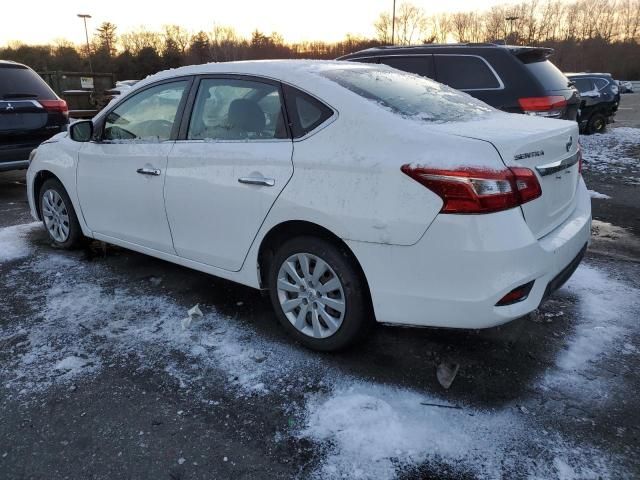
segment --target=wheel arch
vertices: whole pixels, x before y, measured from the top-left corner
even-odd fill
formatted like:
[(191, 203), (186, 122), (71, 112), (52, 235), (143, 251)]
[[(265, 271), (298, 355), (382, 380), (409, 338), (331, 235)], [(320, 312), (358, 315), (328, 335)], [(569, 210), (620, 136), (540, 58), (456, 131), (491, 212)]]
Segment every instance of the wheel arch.
[(277, 246), (288, 239), (300, 236), (312, 236), (324, 239), (332, 243), (345, 252), (353, 263), (364, 282), (366, 289), (366, 294), (372, 313), (373, 311), (370, 287), (363, 269), (359, 261), (354, 253), (348, 245), (338, 236), (326, 228), (315, 223), (302, 220), (290, 220), (278, 224), (272, 227), (262, 239), (258, 251), (257, 261), (258, 267), (258, 277), (260, 288), (266, 288), (267, 284), (266, 276), (272, 259)]
[(41, 206), (39, 200), (40, 196), (40, 192), (43, 184), (49, 179), (57, 179), (62, 185), (62, 181), (59, 177), (49, 170), (44, 169), (37, 172), (34, 177), (33, 182), (33, 198), (36, 211), (39, 220), (42, 220)]

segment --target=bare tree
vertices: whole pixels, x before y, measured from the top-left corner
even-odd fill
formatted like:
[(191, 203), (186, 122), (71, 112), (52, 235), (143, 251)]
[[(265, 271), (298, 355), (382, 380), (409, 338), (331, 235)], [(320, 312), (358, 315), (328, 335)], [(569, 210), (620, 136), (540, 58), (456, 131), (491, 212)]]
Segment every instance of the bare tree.
[[(421, 39), (427, 32), (427, 18), (423, 9), (411, 3), (405, 2), (398, 6), (395, 18), (395, 36), (393, 40), (395, 44), (402, 45), (409, 45)], [(393, 21), (391, 14), (387, 12), (382, 12), (374, 24), (378, 40), (386, 44), (391, 43)]]

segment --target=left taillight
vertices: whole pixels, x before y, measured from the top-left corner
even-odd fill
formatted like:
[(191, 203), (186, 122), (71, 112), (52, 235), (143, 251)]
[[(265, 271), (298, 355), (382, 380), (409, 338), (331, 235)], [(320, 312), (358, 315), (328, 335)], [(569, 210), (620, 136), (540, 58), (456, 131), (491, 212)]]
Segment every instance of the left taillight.
[(61, 113), (65, 116), (68, 116), (68, 107), (66, 101), (61, 99), (54, 100), (37, 100), (47, 112), (57, 113)]
[(514, 167), (501, 170), (493, 170), (470, 168), (451, 170), (435, 169), (409, 165), (405, 165), (401, 167), (402, 172), (437, 194), (444, 202), (440, 213), (461, 214), (479, 214), (496, 212), (513, 208), (540, 197), (542, 193), (540, 185), (534, 172), (527, 168)]
[(567, 101), (565, 97), (560, 95), (556, 96), (530, 97), (519, 98), (518, 101), (523, 113), (530, 115), (542, 116), (556, 118), (561, 116), (564, 110), (567, 105)]

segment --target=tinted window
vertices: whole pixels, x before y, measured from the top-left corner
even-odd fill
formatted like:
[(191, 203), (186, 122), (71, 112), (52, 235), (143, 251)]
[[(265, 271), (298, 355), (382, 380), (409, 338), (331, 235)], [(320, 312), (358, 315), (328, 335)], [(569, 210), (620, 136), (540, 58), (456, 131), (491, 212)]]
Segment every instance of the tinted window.
[(371, 66), (360, 66), (343, 69), (325, 70), (321, 74), (358, 95), (400, 115), (424, 121), (435, 122), (467, 121), (476, 119), (489, 114), (495, 111), (492, 107), (470, 96), (424, 77), (383, 67)]
[(478, 89), (499, 88), (500, 84), (495, 75), (482, 58), (472, 56), (450, 55), (434, 55), (434, 60), (437, 80), (454, 88), (463, 90), (468, 89)]
[(170, 139), (181, 99), (188, 83), (187, 81), (180, 81), (155, 86), (133, 95), (108, 114), (106, 118), (103, 139), (108, 140), (148, 140), (161, 141)]
[(587, 78), (577, 78), (572, 80), (574, 82), (577, 89), (582, 93), (589, 92), (593, 90), (594, 90), (594, 86), (591, 80)]
[(535, 76), (542, 85), (544, 89), (548, 91), (561, 90), (566, 90), (568, 87), (569, 81), (565, 75), (551, 62), (547, 60), (529, 63), (525, 63), (525, 67)]
[(607, 80), (600, 78), (596, 78), (593, 80), (598, 90), (600, 90), (606, 87), (609, 83)]
[(271, 84), (245, 80), (229, 79), (203, 79), (200, 84), (188, 130), (187, 138), (201, 140), (252, 140), (286, 138), (287, 134), (279, 88)]
[(287, 102), (287, 109), (291, 117), (293, 134), (294, 138), (300, 138), (316, 128), (333, 115), (333, 110), (318, 100), (303, 92), (287, 85), (285, 91)]
[(55, 94), (44, 81), (44, 80), (31, 70), (23, 67), (0, 65), (0, 98), (4, 99), (19, 98), (30, 98), (53, 99), (57, 98)]
[(421, 56), (410, 56), (400, 57), (402, 56), (381, 57), (380, 62), (397, 69), (431, 78), (434, 78), (433, 61), (433, 57), (430, 55), (425, 55)]

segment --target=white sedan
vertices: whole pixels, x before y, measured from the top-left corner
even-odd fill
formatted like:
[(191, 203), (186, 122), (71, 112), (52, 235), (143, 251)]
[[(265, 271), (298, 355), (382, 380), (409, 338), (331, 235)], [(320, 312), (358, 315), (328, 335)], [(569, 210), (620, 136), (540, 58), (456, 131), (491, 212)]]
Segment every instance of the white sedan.
[(580, 173), (581, 159), (577, 123), (500, 112), (471, 97), (430, 80), (379, 65), (313, 61), (264, 61), (197, 65), (161, 72), (138, 83), (91, 121), (81, 121), (37, 148), (28, 171), (28, 194), (33, 217), (42, 220), (54, 245), (70, 249), (87, 236), (268, 291), (281, 324), (304, 345), (319, 350), (335, 350), (354, 342), (376, 321), (391, 324), (467, 328), (491, 327), (530, 313), (574, 272), (590, 240), (591, 202)]

